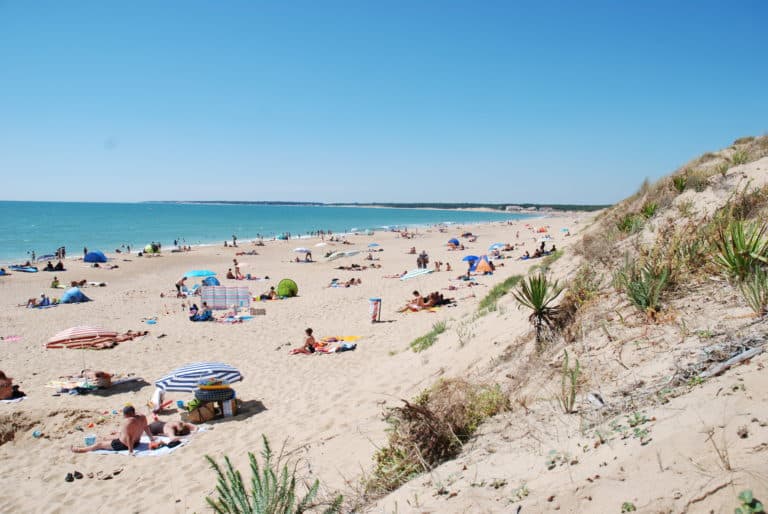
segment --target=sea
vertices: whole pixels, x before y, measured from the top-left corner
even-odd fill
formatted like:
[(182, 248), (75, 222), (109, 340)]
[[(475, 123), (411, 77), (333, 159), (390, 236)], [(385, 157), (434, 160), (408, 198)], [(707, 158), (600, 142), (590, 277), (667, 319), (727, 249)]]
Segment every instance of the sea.
[(463, 224), (522, 219), (531, 215), (502, 212), (455, 210), (349, 207), (308, 205), (165, 203), (92, 203), (0, 201), (0, 263), (10, 264), (29, 260), (33, 251), (37, 259), (54, 254), (59, 247), (65, 247), (67, 256), (81, 256), (84, 248), (110, 253), (130, 246), (133, 252), (152, 242), (159, 242), (165, 247), (171, 247), (176, 240), (179, 245), (222, 244), (236, 235), (240, 242), (262, 237), (269, 239), (288, 233), (293, 237), (303, 237), (320, 230), (335, 233), (388, 230), (398, 227), (414, 228), (438, 224)]

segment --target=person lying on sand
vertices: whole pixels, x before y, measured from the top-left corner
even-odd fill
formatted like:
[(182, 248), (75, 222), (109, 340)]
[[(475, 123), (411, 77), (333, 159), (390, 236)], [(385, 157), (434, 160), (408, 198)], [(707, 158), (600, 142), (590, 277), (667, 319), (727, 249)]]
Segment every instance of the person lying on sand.
[(113, 439), (103, 439), (90, 446), (80, 447), (71, 446), (71, 451), (75, 453), (84, 453), (96, 450), (121, 451), (128, 450), (129, 455), (134, 455), (134, 448), (139, 444), (142, 434), (145, 433), (149, 436), (150, 440), (154, 442), (155, 438), (150, 429), (145, 415), (136, 414), (134, 406), (129, 405), (123, 408), (123, 412), (124, 422), (121, 427), (118, 437)]
[(50, 299), (43, 293), (40, 294), (40, 299), (32, 298), (27, 301), (26, 307), (29, 308), (45, 307), (50, 305), (51, 303)]
[(295, 348), (289, 351), (289, 354), (310, 354), (315, 353), (315, 348), (317, 343), (313, 335), (313, 328), (308, 328), (305, 330), (306, 338), (303, 346), (299, 348)]
[(196, 431), (198, 427), (192, 424), (180, 421), (170, 422), (155, 420), (149, 424), (149, 429), (152, 434), (158, 436), (163, 435), (172, 439), (172, 441), (177, 440), (178, 437), (188, 435), (192, 432)]
[(71, 281), (70, 286), (73, 287), (82, 287), (86, 285), (87, 284), (87, 280), (85, 279), (83, 279), (79, 281)]

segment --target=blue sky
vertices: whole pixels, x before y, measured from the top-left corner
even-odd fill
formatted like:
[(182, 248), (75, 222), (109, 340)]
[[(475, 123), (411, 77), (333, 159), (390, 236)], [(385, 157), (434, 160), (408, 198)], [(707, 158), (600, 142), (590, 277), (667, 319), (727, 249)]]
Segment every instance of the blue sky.
[(132, 201), (170, 199), (612, 203), (632, 193), (645, 177), (658, 178), (702, 152), (726, 146), (738, 137), (768, 132), (767, 1), (538, 2), (490, 1), (326, 1), (30, 2), (0, 1), (0, 200)]

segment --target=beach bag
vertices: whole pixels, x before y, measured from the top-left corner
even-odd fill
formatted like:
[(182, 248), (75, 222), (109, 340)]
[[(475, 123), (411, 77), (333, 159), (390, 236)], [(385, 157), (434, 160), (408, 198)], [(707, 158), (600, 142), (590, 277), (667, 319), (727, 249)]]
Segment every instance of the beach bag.
[(187, 415), (189, 422), (196, 424), (204, 423), (211, 420), (215, 419), (216, 415), (216, 410), (214, 405), (210, 403), (203, 403), (197, 408), (189, 412)]

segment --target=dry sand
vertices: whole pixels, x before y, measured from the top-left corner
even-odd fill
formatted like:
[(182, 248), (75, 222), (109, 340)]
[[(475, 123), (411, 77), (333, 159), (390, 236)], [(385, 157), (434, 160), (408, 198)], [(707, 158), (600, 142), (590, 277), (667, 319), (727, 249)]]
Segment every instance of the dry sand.
[[(259, 450), (262, 433), (301, 461), (301, 472), (319, 478), (327, 488), (343, 490), (371, 465), (371, 456), (386, 437), (380, 414), (383, 403), (411, 397), (443, 375), (465, 375), (503, 350), (503, 345), (529, 329), (523, 311), (484, 325), (483, 334), (464, 346), (457, 331), (422, 354), (409, 351), (408, 342), (427, 332), (436, 321), (453, 323), (477, 309), (477, 304), (493, 285), (514, 274), (522, 272), (537, 261), (504, 260), (493, 276), (478, 277), (478, 287), (468, 288), (453, 279), (466, 270), (463, 255), (484, 253), (492, 242), (522, 242), (532, 253), (537, 237), (519, 221), (512, 224), (489, 224), (466, 227), (480, 237), (464, 251), (449, 252), (444, 242), (463, 230), (454, 226), (449, 233), (422, 228), (414, 239), (404, 239), (393, 233), (348, 236), (353, 244), (314, 248), (318, 239), (268, 242), (265, 247), (198, 247), (191, 252), (151, 258), (114, 255), (119, 270), (95, 269), (79, 261), (67, 262), (68, 271), (56, 274), (63, 284), (73, 280), (106, 281), (108, 286), (83, 289), (93, 302), (41, 310), (19, 307), (26, 299), (56, 292), (48, 287), (54, 273), (16, 274), (0, 279), (0, 336), (21, 336), (20, 342), (0, 342), (1, 369), (14, 378), (29, 397), (17, 404), (0, 404), (0, 416), (14, 415), (20, 427), (13, 440), (0, 446), (0, 456), (5, 464), (0, 503), (1, 512), (205, 512), (205, 497), (214, 491), (213, 475), (203, 457), (229, 455), (240, 469), (247, 470), (247, 452)], [(177, 366), (201, 360), (223, 361), (239, 368), (246, 379), (234, 387), (247, 410), (236, 417), (215, 422), (213, 431), (194, 436), (192, 443), (167, 456), (142, 458), (70, 453), (69, 446), (83, 444), (83, 431), (109, 437), (120, 421), (110, 413), (129, 402), (144, 409), (154, 387), (119, 389), (108, 395), (53, 396), (55, 390), (44, 387), (49, 380), (87, 368), (117, 373), (135, 373), (150, 383)], [(266, 282), (221, 280), (223, 285), (248, 285), (255, 296), (287, 277), (299, 283), (300, 297), (254, 305), (266, 308), (267, 314), (237, 325), (189, 322), (185, 306), (191, 301), (174, 298), (174, 283), (186, 270), (204, 268), (216, 270), (222, 278), (238, 250), (258, 249), (259, 255), (238, 257), (244, 273), (272, 278)], [(150, 335), (103, 351), (45, 350), (44, 341), (62, 329), (78, 325), (96, 325), (121, 331), (148, 329)], [(287, 349), (300, 344), (305, 327), (312, 327), (317, 336), (360, 335), (357, 351), (331, 355), (290, 356)], [(322, 250), (364, 248), (374, 240), (385, 250), (374, 254), (383, 267), (357, 272), (335, 270), (336, 265), (365, 262), (361, 256), (325, 262)], [(441, 308), (437, 313), (397, 313), (415, 288), (425, 294), (436, 289), (458, 300), (458, 306)], [(407, 281), (382, 277), (415, 268), (415, 256), (406, 254), (411, 245), (428, 252), (432, 261), (451, 262), (454, 272), (441, 271)], [(588, 215), (567, 215), (529, 222), (535, 227), (548, 226), (559, 248), (576, 239), (561, 236), (560, 228), (568, 226), (575, 235), (585, 223)], [(123, 469), (110, 480), (84, 479), (69, 483), (63, 480), (67, 472), (106, 473)], [(374, 296), (383, 298), (382, 323), (371, 325), (367, 299)], [(316, 263), (294, 263), (292, 249), (298, 245), (313, 247)], [(346, 288), (327, 288), (331, 278), (362, 278), (362, 285)], [(170, 392), (169, 399), (190, 400), (190, 395)], [(145, 325), (141, 319), (157, 316), (157, 325)], [(104, 416), (106, 420), (91, 430), (86, 426)], [(45, 436), (35, 440), (33, 430), (40, 430)], [(460, 287), (454, 291), (443, 290), (452, 284)], [(518, 257), (523, 250), (505, 254)], [(178, 412), (164, 418), (177, 419)]]

